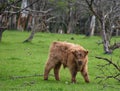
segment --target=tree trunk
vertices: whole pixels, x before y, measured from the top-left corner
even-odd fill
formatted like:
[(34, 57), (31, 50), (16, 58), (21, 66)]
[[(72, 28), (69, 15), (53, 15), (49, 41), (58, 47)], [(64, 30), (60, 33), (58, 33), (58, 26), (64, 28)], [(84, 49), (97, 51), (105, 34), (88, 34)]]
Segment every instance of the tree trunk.
[(10, 17), (9, 20), (9, 24), (8, 25), (9, 29), (16, 29), (16, 25), (17, 21), (16, 23), (17, 19), (17, 17), (18, 16), (14, 15)]
[(95, 26), (95, 22), (96, 18), (94, 14), (91, 19), (90, 28), (90, 36), (93, 36), (94, 34)]
[(35, 16), (33, 16), (32, 21), (32, 26), (33, 24), (32, 30), (30, 36), (23, 42), (28, 42), (32, 41), (33, 38), (36, 31), (36, 30), (35, 26), (36, 28), (35, 24)]
[(28, 13), (30, 12), (26, 11), (25, 7), (26, 8), (28, 4), (27, 5), (27, 0), (22, 0), (21, 9), (23, 9), (23, 10), (20, 14), (18, 21), (17, 29), (23, 31), (25, 28), (26, 23), (28, 15)]
[(119, 29), (116, 29), (116, 36), (119, 36)]
[(35, 29), (34, 28), (31, 32), (30, 36), (24, 41), (22, 42), (26, 43), (24, 42), (28, 42), (32, 41), (33, 38), (35, 33)]
[(2, 39), (2, 35), (6, 28), (0, 27), (0, 43)]
[(7, 14), (0, 14), (0, 43), (2, 39), (2, 36), (3, 32), (7, 29), (8, 25)]
[(71, 20), (68, 25), (68, 29), (67, 32), (68, 34), (73, 32), (73, 28), (72, 25), (73, 27), (72, 22)]
[[(34, 13), (33, 12), (31, 19), (32, 25), (31, 29), (32, 27), (32, 30), (30, 36), (24, 41), (22, 42), (26, 43), (24, 42), (28, 42), (32, 41), (33, 38), (35, 34), (36, 30), (36, 24), (35, 26), (36, 22), (36, 18)], [(34, 3), (33, 8), (35, 11), (35, 5)]]
[(69, 33), (73, 33), (74, 22), (73, 15), (72, 7), (70, 5), (69, 14), (68, 27), (67, 31), (68, 35)]
[(105, 54), (110, 54), (111, 52), (109, 49), (109, 44), (110, 46), (109, 39), (108, 41), (105, 29), (105, 21), (104, 17), (101, 23), (102, 32), (102, 36), (103, 44)]

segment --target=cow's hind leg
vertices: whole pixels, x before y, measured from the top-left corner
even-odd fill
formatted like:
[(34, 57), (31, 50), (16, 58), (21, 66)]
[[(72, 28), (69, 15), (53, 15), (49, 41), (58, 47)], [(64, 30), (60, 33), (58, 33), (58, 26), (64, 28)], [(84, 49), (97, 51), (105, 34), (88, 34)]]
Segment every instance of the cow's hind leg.
[(44, 75), (44, 80), (48, 80), (48, 76), (51, 69), (54, 68), (54, 63), (53, 63), (50, 61), (48, 61), (45, 66)]

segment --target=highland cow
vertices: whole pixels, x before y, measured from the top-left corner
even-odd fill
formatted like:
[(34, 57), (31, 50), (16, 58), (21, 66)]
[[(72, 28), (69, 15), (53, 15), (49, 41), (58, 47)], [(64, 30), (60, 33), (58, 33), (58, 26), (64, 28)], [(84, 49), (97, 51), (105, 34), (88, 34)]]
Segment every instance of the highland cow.
[(76, 83), (76, 76), (78, 71), (79, 73), (79, 70), (84, 78), (85, 82), (87, 82), (88, 84), (89, 80), (87, 67), (88, 59), (88, 51), (83, 48), (82, 46), (71, 43), (65, 42), (61, 42), (57, 41), (59, 42), (53, 42), (50, 48), (49, 56), (47, 62), (45, 66), (44, 75), (44, 80), (48, 80), (48, 76), (51, 69), (53, 68), (54, 70), (54, 75), (56, 80), (59, 80), (59, 71), (62, 64), (65, 67), (63, 68), (67, 67), (69, 68), (71, 75), (71, 79), (72, 83)]

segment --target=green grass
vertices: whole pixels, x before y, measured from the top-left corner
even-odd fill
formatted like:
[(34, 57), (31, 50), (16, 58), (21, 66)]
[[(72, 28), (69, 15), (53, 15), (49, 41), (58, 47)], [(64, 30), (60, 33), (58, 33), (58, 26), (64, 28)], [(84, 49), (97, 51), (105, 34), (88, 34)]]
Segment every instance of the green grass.
[[(103, 53), (103, 49), (102, 45), (98, 46), (96, 42), (102, 38), (96, 36), (90, 37), (86, 37), (82, 35), (78, 35), (68, 34), (70, 35), (62, 34), (40, 33), (37, 33), (31, 43), (22, 43), (29, 35), (29, 33), (27, 32), (9, 31), (5, 31), (3, 35), (2, 41), (0, 44), (0, 91), (94, 91), (100, 91), (103, 89), (102, 86), (103, 85), (97, 84), (98, 80), (95, 80), (95, 77), (100, 74), (100, 71), (96, 69), (96, 65), (101, 63), (104, 62), (95, 58), (95, 56), (100, 56), (110, 58), (112, 57), (113, 60), (119, 60), (120, 55), (119, 50), (120, 52), (120, 49), (115, 50), (115, 52), (111, 55), (104, 55)], [(38, 74), (43, 74), (45, 62), (46, 62), (48, 55), (49, 48), (50, 44), (54, 41), (59, 41), (66, 41), (82, 45), (85, 48), (89, 50), (89, 62), (88, 64), (90, 79), (91, 82), (89, 84), (85, 83), (80, 73), (77, 74), (77, 83), (75, 84), (70, 83), (70, 78), (71, 80), (70, 74), (67, 68), (63, 70), (63, 67), (61, 67), (60, 74), (60, 81), (55, 81), (54, 77), (50, 76), (48, 81), (43, 81), (43, 76), (35, 77), (31, 77), (15, 79), (12, 79), (9, 77), (14, 76), (26, 76)], [(111, 79), (107, 81), (111, 86), (119, 87), (120, 83)], [(106, 87), (105, 89), (104, 87), (104, 91), (117, 91), (119, 90), (112, 87)], [(120, 37), (116, 37), (112, 39), (113, 43), (115, 40), (120, 41)], [(70, 40), (73, 36), (74, 40)], [(52, 70), (50, 74), (53, 74)], [(68, 84), (65, 83), (68, 82)]]

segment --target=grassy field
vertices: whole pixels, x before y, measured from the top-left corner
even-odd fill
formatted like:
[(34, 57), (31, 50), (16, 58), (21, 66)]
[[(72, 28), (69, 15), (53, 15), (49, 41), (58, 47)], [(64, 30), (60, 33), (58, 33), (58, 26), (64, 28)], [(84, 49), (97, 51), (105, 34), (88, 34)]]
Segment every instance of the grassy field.
[[(103, 54), (103, 49), (102, 45), (97, 46), (97, 42), (102, 39), (101, 38), (96, 36), (92, 37), (86, 37), (82, 35), (78, 35), (68, 34), (70, 35), (62, 34), (40, 33), (37, 33), (31, 43), (22, 43), (29, 35), (29, 33), (27, 32), (9, 31), (5, 31), (3, 35), (2, 41), (0, 44), (0, 91), (102, 91), (100, 90), (107, 91), (120, 91), (120, 89), (113, 88), (115, 87), (119, 88), (120, 84), (120, 83), (111, 79), (107, 81), (111, 86), (110, 87), (102, 88), (104, 87), (96, 82), (100, 81), (95, 79), (96, 76), (101, 74), (97, 68), (96, 70), (96, 65), (101, 63), (104, 62), (95, 58), (95, 56), (100, 56), (104, 57), (111, 58), (114, 60), (119, 60), (120, 56), (120, 49), (115, 50), (115, 52), (111, 55), (107, 55)], [(66, 41), (82, 45), (85, 48), (89, 50), (89, 61), (88, 65), (90, 78), (91, 83), (85, 83), (80, 73), (77, 74), (77, 83), (73, 85), (70, 81), (71, 78), (68, 69), (63, 69), (63, 67), (61, 67), (60, 74), (60, 81), (56, 81), (53, 76), (50, 76), (48, 81), (44, 81), (42, 76), (29, 77), (25, 78), (12, 79), (11, 77), (20, 76), (27, 76), (43, 74), (44, 70), (44, 66), (48, 56), (49, 47), (50, 45), (53, 41)], [(112, 39), (113, 43), (116, 39), (116, 41), (120, 41), (120, 37), (116, 37)], [(71, 38), (75, 38), (72, 41)], [(53, 74), (52, 70), (50, 74)]]

